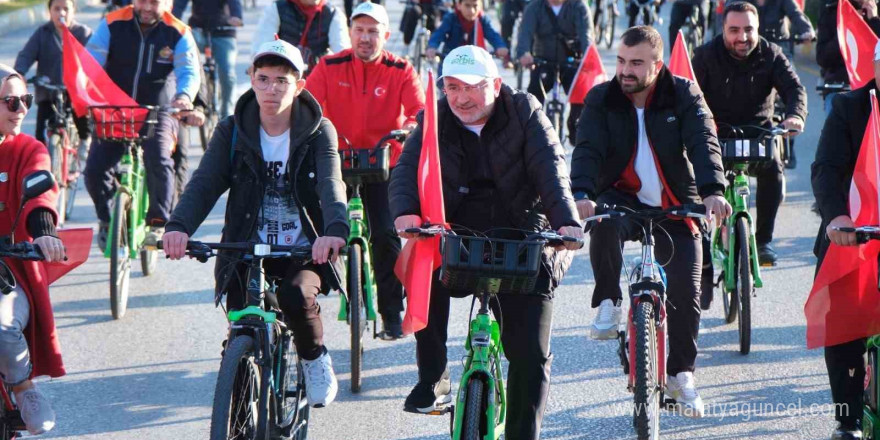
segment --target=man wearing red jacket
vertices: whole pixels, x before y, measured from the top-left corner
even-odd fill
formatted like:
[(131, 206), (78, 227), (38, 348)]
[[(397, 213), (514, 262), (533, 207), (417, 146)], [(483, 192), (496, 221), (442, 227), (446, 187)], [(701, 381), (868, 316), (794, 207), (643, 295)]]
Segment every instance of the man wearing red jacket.
[[(306, 87), (323, 107), (325, 117), (331, 120), (341, 137), (340, 148), (372, 148), (384, 136), (393, 130), (402, 129), (410, 130), (416, 126), (415, 116), (425, 106), (425, 99), (418, 75), (409, 62), (385, 50), (384, 46), (390, 36), (388, 14), (383, 6), (367, 2), (359, 5), (352, 14), (350, 33), (352, 48), (322, 58), (308, 78)], [(391, 218), (388, 202), (388, 182), (364, 185), (362, 194), (372, 232), (370, 240), (375, 264), (378, 289), (378, 307), (383, 320), (383, 339), (391, 340), (402, 337), (403, 288), (393, 271), (401, 246)], [(395, 165), (402, 149), (401, 144), (393, 143), (391, 147), (391, 167)]]

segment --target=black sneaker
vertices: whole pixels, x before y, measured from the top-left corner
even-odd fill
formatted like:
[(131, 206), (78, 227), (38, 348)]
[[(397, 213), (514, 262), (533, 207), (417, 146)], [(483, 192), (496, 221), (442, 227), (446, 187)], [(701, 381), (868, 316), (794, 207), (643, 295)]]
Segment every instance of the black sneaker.
[(445, 413), (451, 401), (451, 384), (449, 371), (447, 368), (438, 382), (434, 383), (418, 382), (405, 401), (404, 411), (419, 414), (430, 414), (434, 413), (441, 414)]
[(777, 255), (774, 249), (770, 246), (769, 242), (764, 244), (758, 244), (757, 249), (758, 256), (759, 262), (761, 266), (776, 266), (777, 259)]
[(105, 222), (99, 221), (98, 233), (97, 238), (97, 243), (99, 248), (102, 252), (106, 249), (108, 236), (109, 236), (109, 229), (110, 225), (109, 222)]
[(846, 427), (841, 425), (833, 432), (831, 439), (834, 440), (862, 440), (862, 431), (856, 428)]
[(388, 315), (382, 315), (382, 321), (383, 329), (379, 336), (380, 339), (387, 341), (391, 341), (403, 338), (402, 322), (401, 313), (393, 313)]

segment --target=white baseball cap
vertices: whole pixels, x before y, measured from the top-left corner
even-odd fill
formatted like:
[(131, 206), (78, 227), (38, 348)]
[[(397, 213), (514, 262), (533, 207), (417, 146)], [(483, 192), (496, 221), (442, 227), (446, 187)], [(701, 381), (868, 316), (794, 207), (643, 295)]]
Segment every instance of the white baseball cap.
[(492, 56), (486, 50), (474, 45), (469, 45), (465, 46), (461, 46), (453, 50), (444, 58), (443, 65), (443, 74), (440, 78), (452, 77), (474, 86), (486, 79), (492, 79), (500, 77), (497, 67)]
[(305, 73), (306, 67), (299, 49), (284, 40), (276, 39), (276, 40), (264, 43), (260, 47), (258, 52), (253, 56), (252, 63), (257, 61), (260, 58), (267, 55), (274, 55), (283, 58), (290, 62), (294, 69), (301, 73)]
[(381, 5), (373, 3), (369, 1), (365, 1), (357, 6), (352, 13), (351, 18), (352, 22), (356, 18), (362, 15), (369, 16), (387, 28), (389, 27), (389, 18), (386, 9)]

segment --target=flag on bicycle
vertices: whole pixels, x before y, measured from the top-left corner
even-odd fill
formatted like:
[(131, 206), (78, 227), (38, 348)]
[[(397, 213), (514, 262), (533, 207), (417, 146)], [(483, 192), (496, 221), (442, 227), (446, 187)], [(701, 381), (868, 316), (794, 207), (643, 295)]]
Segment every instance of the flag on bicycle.
[[(807, 347), (812, 348), (836, 345), (880, 333), (880, 291), (878, 287), (878, 255), (880, 251), (880, 241), (873, 241), (857, 246), (839, 246), (831, 243), (820, 266), (811, 291), (804, 308), (807, 324)], [(880, 226), (880, 118), (876, 94), (871, 91), (871, 113), (853, 173), (849, 194), (849, 207), (850, 217), (856, 226)]]
[(474, 27), (474, 34), (473, 45), (477, 46), (481, 48), (486, 49), (486, 45), (483, 27), (482, 22), (483, 16), (481, 12), (480, 12), (475, 20)]
[(569, 91), (569, 104), (582, 104), (591, 88), (596, 85), (608, 81), (608, 78), (606, 73), (599, 53), (595, 44), (590, 44), (585, 55), (582, 59)]
[(841, 54), (847, 69), (851, 87), (854, 90), (870, 82), (874, 77), (873, 63), (874, 59), (874, 52), (878, 39), (857, 10), (847, 1), (839, 1), (837, 9), (837, 36)]
[[(671, 52), (668, 67), (669, 71), (674, 75), (685, 78), (696, 83), (697, 82), (691, 62), (690, 55), (684, 43), (683, 31), (679, 30), (677, 37)], [(700, 87), (698, 83), (696, 87)]]
[[(402, 283), (407, 293), (407, 306), (402, 328), (405, 334), (417, 332), (427, 326), (433, 272), (441, 265), (440, 236), (415, 240), (408, 240), (400, 254), (395, 265), (395, 273)], [(443, 197), (438, 136), (437, 103), (435, 92), (433, 72), (429, 69), (428, 74), (425, 107), (422, 124), (422, 141), (417, 180), (422, 222), (434, 225), (446, 225)]]
[(61, 229), (57, 230), (58, 237), (62, 242), (65, 248), (67, 259), (63, 261), (50, 263), (43, 263), (46, 269), (48, 282), (50, 286), (55, 281), (82, 264), (87, 260), (90, 252), (93, 235), (93, 229), (90, 227), (86, 228), (81, 228)]
[[(131, 107), (138, 106), (137, 102), (117, 86), (115, 82), (107, 75), (103, 68), (77, 40), (66, 26), (63, 28), (63, 81), (68, 92), (73, 110), (78, 117), (82, 117), (89, 113), (89, 107), (96, 106), (122, 106)], [(97, 137), (122, 137), (138, 132), (141, 124), (135, 121), (143, 121), (146, 117), (146, 110), (138, 109), (128, 109), (120, 111), (118, 109), (112, 117), (118, 121), (110, 123), (111, 113), (107, 112), (100, 112), (96, 118), (96, 130), (110, 130), (107, 136), (101, 136), (100, 132)], [(120, 121), (131, 120), (131, 124), (124, 124)], [(110, 136), (114, 134), (119, 136)]]

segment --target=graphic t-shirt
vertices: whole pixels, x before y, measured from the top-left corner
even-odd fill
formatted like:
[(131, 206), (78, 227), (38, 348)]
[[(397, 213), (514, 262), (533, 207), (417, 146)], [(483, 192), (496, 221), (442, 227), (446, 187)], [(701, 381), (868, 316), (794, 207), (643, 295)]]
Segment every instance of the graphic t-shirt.
[(260, 137), (267, 183), (258, 224), (258, 235), (261, 243), (285, 245), (309, 245), (307, 237), (301, 233), (301, 225), (300, 215), (295, 202), (292, 189), (287, 183), (287, 167), (290, 149), (290, 134), (289, 130), (278, 136), (270, 136), (260, 127)]

